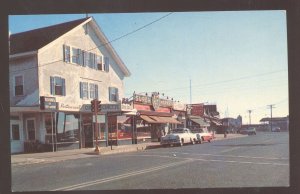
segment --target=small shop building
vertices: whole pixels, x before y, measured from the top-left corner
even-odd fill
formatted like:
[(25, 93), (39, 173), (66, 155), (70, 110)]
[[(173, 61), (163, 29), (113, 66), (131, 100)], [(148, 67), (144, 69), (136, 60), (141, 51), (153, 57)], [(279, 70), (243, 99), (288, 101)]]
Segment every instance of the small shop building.
[(131, 118), (131, 122), (133, 127), (133, 143), (136, 143), (144, 141), (160, 141), (160, 138), (170, 132), (172, 128), (180, 127), (184, 127), (186, 124), (185, 113), (186, 115), (185, 104), (177, 104), (169, 99), (161, 98), (158, 93), (155, 92), (150, 95), (144, 94), (134, 94), (132, 100), (133, 108), (136, 112), (135, 116)]

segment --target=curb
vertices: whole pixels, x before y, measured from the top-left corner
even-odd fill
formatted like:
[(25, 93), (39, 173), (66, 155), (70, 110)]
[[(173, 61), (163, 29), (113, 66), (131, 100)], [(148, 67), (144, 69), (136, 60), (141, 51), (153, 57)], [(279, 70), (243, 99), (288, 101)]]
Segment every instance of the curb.
[[(94, 152), (94, 150), (90, 150), (90, 151), (75, 153), (77, 152), (71, 153), (66, 153), (63, 155), (49, 156), (45, 156), (41, 158), (41, 156), (37, 157), (33, 157), (20, 159), (22, 161), (11, 162), (12, 167), (13, 166), (21, 166), (31, 164), (39, 164), (43, 163), (45, 164), (50, 163), (54, 163), (56, 162), (70, 160), (74, 159), (83, 158), (78, 155), (84, 155), (88, 157), (87, 155), (91, 156), (89, 157), (97, 156), (114, 154), (132, 152), (140, 152), (146, 150), (161, 148), (163, 147), (158, 143), (157, 144), (147, 145), (138, 145), (133, 147), (121, 148), (116, 147), (111, 150), (111, 149), (107, 147), (100, 149), (99, 153)], [(212, 140), (215, 141), (230, 139), (243, 137), (247, 137), (245, 136), (227, 136), (227, 138), (221, 137), (216, 137)], [(75, 156), (79, 156), (76, 158), (69, 158), (67, 157)]]

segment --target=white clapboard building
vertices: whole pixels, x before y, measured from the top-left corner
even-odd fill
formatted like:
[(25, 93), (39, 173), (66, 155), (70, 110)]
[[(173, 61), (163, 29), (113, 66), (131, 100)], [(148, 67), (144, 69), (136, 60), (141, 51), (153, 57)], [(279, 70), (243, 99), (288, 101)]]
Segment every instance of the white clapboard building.
[[(107, 39), (96, 22), (92, 17), (81, 19), (10, 35), (9, 73), (10, 77), (10, 112), (11, 149), (12, 153), (17, 153), (32, 149), (38, 149), (38, 151), (81, 148), (94, 146), (95, 133), (94, 120), (90, 108), (91, 99), (99, 99), (104, 104), (118, 104), (120, 99), (124, 96), (124, 78), (130, 76), (130, 72)], [(107, 131), (108, 127), (115, 125), (115, 119), (100, 114), (98, 118), (99, 123), (99, 139), (107, 140)], [(41, 108), (41, 97), (46, 101), (45, 109)]]

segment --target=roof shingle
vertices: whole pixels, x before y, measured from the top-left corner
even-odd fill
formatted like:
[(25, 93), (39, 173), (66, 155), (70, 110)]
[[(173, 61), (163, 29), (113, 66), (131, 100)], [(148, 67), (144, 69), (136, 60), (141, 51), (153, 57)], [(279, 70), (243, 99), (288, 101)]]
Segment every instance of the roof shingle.
[(43, 47), (56, 39), (69, 31), (83, 22), (90, 18), (82, 18), (84, 19), (80, 19), (55, 25), (49, 26), (42, 28), (32, 30), (15, 34), (10, 35), (10, 54), (14, 54), (32, 51), (35, 51)]

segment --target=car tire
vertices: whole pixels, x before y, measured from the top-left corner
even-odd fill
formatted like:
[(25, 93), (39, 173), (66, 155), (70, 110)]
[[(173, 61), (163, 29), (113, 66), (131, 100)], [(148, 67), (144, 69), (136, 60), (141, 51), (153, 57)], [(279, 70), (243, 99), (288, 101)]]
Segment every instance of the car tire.
[(184, 143), (184, 142), (183, 138), (180, 142), (179, 146), (182, 147)]
[(202, 138), (200, 137), (199, 141), (198, 139), (199, 144), (202, 144)]
[(196, 144), (195, 143), (194, 139), (190, 139), (192, 145)]

